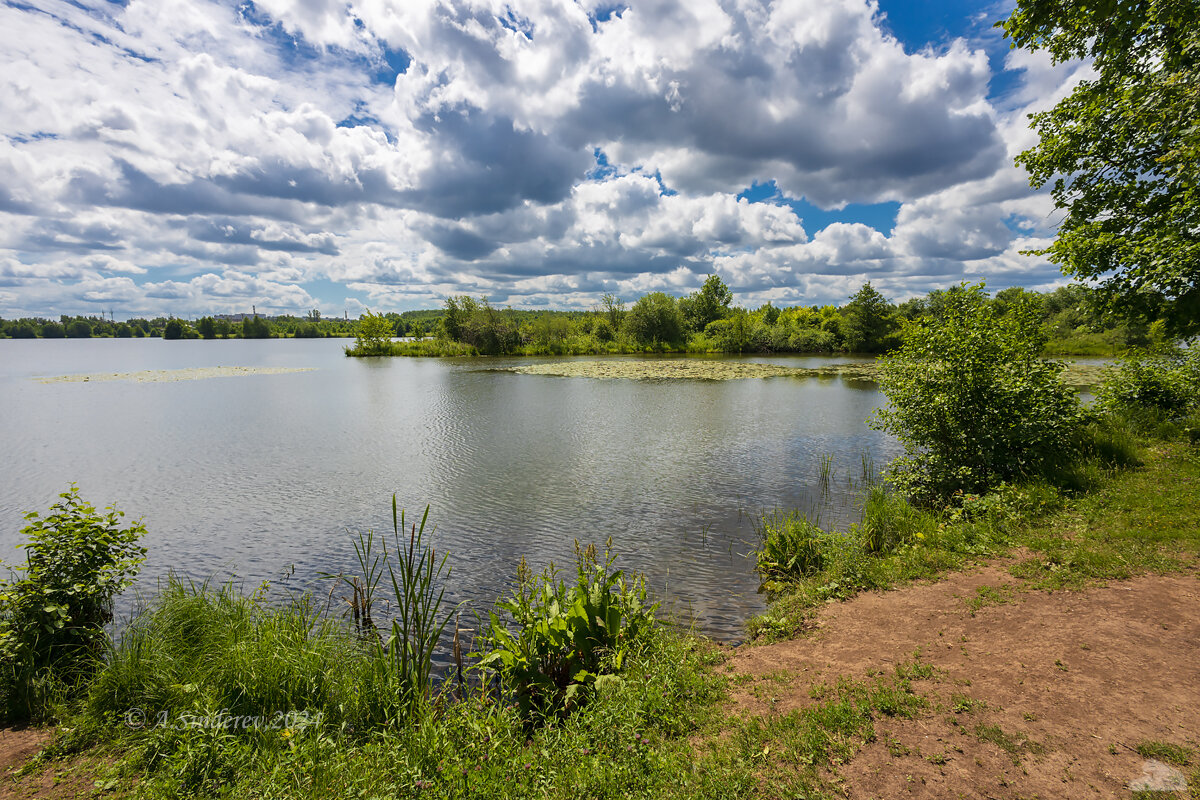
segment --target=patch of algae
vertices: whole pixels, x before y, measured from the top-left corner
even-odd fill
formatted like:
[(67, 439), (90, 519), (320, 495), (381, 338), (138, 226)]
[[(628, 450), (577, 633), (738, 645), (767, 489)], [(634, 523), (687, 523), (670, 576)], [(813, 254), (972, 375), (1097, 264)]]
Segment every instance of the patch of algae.
[(282, 374), (311, 371), (316, 368), (252, 367), (227, 367), (219, 366), (178, 369), (174, 370), (150, 370), (122, 373), (94, 373), (35, 378), (40, 383), (103, 382), (107, 381), (152, 382), (173, 382), (261, 374)]
[(801, 378), (842, 376), (861, 379), (871, 379), (875, 373), (871, 364), (850, 364), (830, 365), (817, 368), (799, 368), (763, 363), (698, 359), (648, 359), (644, 360), (605, 360), (559, 361), (510, 367), (506, 370), (523, 374), (608, 379), (655, 380), (729, 380), (750, 378), (789, 377)]
[[(510, 367), (503, 370), (522, 374), (607, 379), (654, 380), (724, 380), (777, 377), (808, 378), (840, 377), (851, 380), (874, 381), (878, 375), (874, 362), (835, 364), (812, 368), (793, 367), (764, 363), (733, 361), (714, 359), (647, 359), (643, 360), (565, 360)], [(1075, 389), (1090, 389), (1099, 383), (1106, 364), (1080, 364), (1068, 362), (1062, 374), (1063, 382)]]

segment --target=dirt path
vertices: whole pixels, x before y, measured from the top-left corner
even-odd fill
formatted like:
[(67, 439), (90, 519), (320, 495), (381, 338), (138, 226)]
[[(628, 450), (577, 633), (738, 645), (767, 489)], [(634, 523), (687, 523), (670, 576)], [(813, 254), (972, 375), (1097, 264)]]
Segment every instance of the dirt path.
[(809, 689), (842, 676), (860, 680), (915, 658), (938, 669), (937, 677), (913, 685), (932, 702), (916, 720), (885, 718), (876, 723), (877, 737), (837, 772), (849, 797), (1086, 798), (1131, 796), (1127, 783), (1141, 775), (1145, 761), (1133, 748), (1146, 741), (1172, 742), (1200, 752), (1200, 571), (1139, 578), (1079, 592), (1026, 591), (998, 564), (928, 584), (864, 596), (824, 608), (810, 637), (759, 647), (740, 648), (730, 663), (735, 671), (756, 676), (735, 692), (734, 713), (773, 714), (813, 704)]

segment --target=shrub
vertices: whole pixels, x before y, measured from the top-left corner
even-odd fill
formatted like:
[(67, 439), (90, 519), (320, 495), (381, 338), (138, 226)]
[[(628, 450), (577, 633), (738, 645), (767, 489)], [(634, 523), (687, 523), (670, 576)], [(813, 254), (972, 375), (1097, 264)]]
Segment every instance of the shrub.
[(552, 568), (534, 578), (522, 560), (514, 596), (497, 604), (498, 609), (507, 613), (515, 631), (493, 611), (482, 639), (484, 649), (479, 667), (499, 674), (503, 686), (515, 695), (522, 718), (528, 726), (557, 717), (585, 703), (589, 691), (612, 683), (630, 653), (653, 622), (654, 605), (648, 604), (644, 578), (626, 580), (622, 571), (612, 569), (615, 558), (607, 549), (601, 561), (593, 547), (577, 547), (576, 582), (572, 585), (558, 579)]
[(646, 346), (657, 346), (677, 343), (683, 340), (684, 322), (677, 301), (673, 298), (661, 292), (654, 292), (641, 297), (627, 313), (622, 324), (622, 331), (626, 337), (638, 344)]
[(347, 355), (362, 356), (375, 356), (388, 355), (391, 351), (391, 338), (394, 332), (393, 324), (383, 314), (374, 314), (368, 311), (359, 318), (357, 330), (357, 336), (353, 348), (346, 349)]
[(1137, 352), (1121, 360), (1109, 370), (1097, 394), (1097, 403), (1100, 408), (1120, 415), (1135, 417), (1157, 416), (1172, 420), (1181, 418), (1200, 406), (1200, 348), (1194, 347), (1188, 349), (1168, 349), (1156, 352)]
[(7, 719), (27, 719), (43, 715), (49, 692), (56, 683), (71, 688), (89, 674), (107, 643), (104, 627), (112, 619), (113, 597), (130, 584), (146, 554), (136, 541), (146, 531), (139, 521), (122, 530), (118, 522), (124, 514), (111, 508), (103, 515), (81, 499), (74, 484), (44, 518), (33, 512), (24, 516), (31, 523), (23, 529), (27, 562), (22, 576), (0, 581), (0, 702)]
[(906, 455), (892, 463), (889, 478), (901, 491), (919, 501), (940, 503), (959, 491), (978, 494), (999, 483), (1041, 474), (1072, 457), (1083, 413), (1075, 396), (1059, 377), (1063, 365), (1040, 358), (1044, 338), (1038, 326), (1036, 307), (1019, 297), (1002, 315), (990, 305), (981, 285), (947, 293), (942, 314), (909, 324), (901, 349), (880, 359), (880, 385), (890, 404), (876, 413), (871, 425), (899, 437)]

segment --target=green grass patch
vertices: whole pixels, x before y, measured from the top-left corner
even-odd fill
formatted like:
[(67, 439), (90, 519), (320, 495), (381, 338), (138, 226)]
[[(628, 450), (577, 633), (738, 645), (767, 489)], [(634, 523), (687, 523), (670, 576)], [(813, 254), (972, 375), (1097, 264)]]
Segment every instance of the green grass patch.
[(1191, 747), (1162, 741), (1149, 740), (1139, 743), (1135, 749), (1143, 758), (1151, 758), (1181, 767), (1187, 767), (1192, 765), (1195, 752)]
[(119, 640), (84, 703), (64, 714), (52, 755), (108, 753), (116, 764), (103, 781), (116, 793), (147, 797), (473, 797), (746, 796), (754, 781), (752, 763), (715, 756), (698, 764), (689, 736), (716, 727), (727, 683), (716, 667), (726, 658), (718, 647), (658, 624), (643, 632), (629, 649), (619, 678), (598, 684), (588, 700), (560, 718), (531, 729), (512, 698), (483, 685), (446, 686), (413, 714), (397, 716), (395, 686), (374, 647), (346, 621), (323, 616), (306, 597), (273, 606), (261, 592), (248, 597), (228, 586), (214, 587), (173, 581), (140, 614)]
[(1045, 752), (1045, 748), (1040, 744), (1028, 738), (1025, 734), (1018, 732), (1010, 734), (1006, 732), (998, 725), (988, 725), (981, 723), (975, 727), (975, 735), (980, 741), (990, 743), (998, 747), (1008, 755), (1014, 766), (1019, 765), (1022, 756), (1028, 754), (1038, 755)]
[(1146, 451), (1144, 467), (1111, 472), (1106, 483), (1093, 492), (1079, 497), (1070, 508), (1048, 520), (1047, 525), (1029, 530), (1021, 542), (1036, 554), (1011, 568), (1013, 575), (1030, 581), (1034, 587), (1047, 589), (1078, 588), (1100, 581), (1127, 578), (1146, 573), (1167, 573), (1192, 563), (1200, 553), (1200, 508), (1194, 500), (1200, 493), (1200, 451), (1179, 441), (1155, 444)]
[[(1089, 460), (1071, 468), (1075, 488), (1060, 488), (1041, 480), (1019, 485), (1004, 484), (985, 495), (961, 495), (945, 510), (920, 509), (874, 486), (865, 500), (864, 521), (844, 531), (826, 531), (798, 514), (776, 514), (764, 518), (757, 561), (764, 588), (772, 597), (771, 607), (748, 622), (749, 633), (754, 641), (769, 642), (804, 634), (817, 608), (832, 599), (846, 599), (862, 591), (892, 588), (916, 580), (933, 578), (976, 561), (1007, 554), (1020, 545), (1032, 553), (1009, 571), (1035, 589), (1080, 588), (1095, 582), (1177, 570), (1196, 563), (1200, 548), (1200, 449), (1179, 438), (1170, 441), (1138, 440), (1107, 422), (1096, 422), (1087, 433)], [(1014, 602), (1013, 587), (984, 587), (963, 602), (971, 614), (988, 605)]]

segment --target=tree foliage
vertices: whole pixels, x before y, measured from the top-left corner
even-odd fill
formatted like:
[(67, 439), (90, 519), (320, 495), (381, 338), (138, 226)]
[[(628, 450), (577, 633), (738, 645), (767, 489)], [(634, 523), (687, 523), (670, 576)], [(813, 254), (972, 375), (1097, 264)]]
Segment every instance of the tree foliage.
[(887, 350), (898, 344), (896, 311), (893, 305), (867, 281), (852, 298), (845, 310), (845, 336), (848, 349), (858, 352), (875, 353)]
[(1053, 245), (1041, 251), (1068, 274), (1085, 279), (1100, 279), (1111, 307), (1146, 320), (1162, 315), (1180, 336), (1200, 331), (1200, 124), (1200, 0), (1103, 0), (1091, 3), (1063, 3), (1056, 0), (1021, 0), (1003, 27), (1014, 46), (1048, 51), (1054, 60), (1091, 59), (1097, 76), (1083, 81), (1051, 110), (1031, 115), (1040, 143), (1016, 158), (1025, 167), (1035, 188), (1051, 182), (1053, 199), (1066, 214)]
[(102, 515), (79, 497), (78, 488), (72, 485), (44, 518), (34, 512), (25, 515), (26, 563), (22, 576), (0, 581), (0, 699), (0, 710), (9, 718), (23, 719), (38, 713), (47, 684), (55, 681), (71, 685), (96, 665), (105, 643), (104, 626), (112, 620), (114, 596), (131, 584), (147, 552), (136, 541), (146, 532), (140, 522), (121, 528), (122, 513), (110, 508)]
[(732, 293), (718, 275), (709, 275), (701, 289), (679, 300), (679, 308), (688, 331), (701, 332), (711, 323), (728, 315), (733, 298)]
[(981, 492), (1001, 482), (1037, 474), (1070, 457), (1082, 413), (1074, 394), (1058, 377), (1063, 365), (1041, 359), (1043, 342), (1034, 305), (1018, 297), (1005, 314), (999, 314), (979, 285), (948, 294), (941, 316), (910, 322), (902, 347), (880, 360), (880, 385), (890, 404), (876, 413), (872, 426), (898, 436), (906, 452), (893, 466), (892, 480), (911, 497), (928, 502), (944, 500), (957, 491)]
[(359, 319), (356, 341), (353, 350), (356, 355), (370, 356), (375, 355), (387, 355), (394, 330), (392, 323), (385, 315), (372, 313), (368, 310)]
[(631, 340), (643, 346), (653, 346), (681, 342), (684, 337), (684, 322), (677, 301), (672, 297), (661, 292), (653, 292), (642, 297), (633, 305), (624, 318), (622, 332)]

